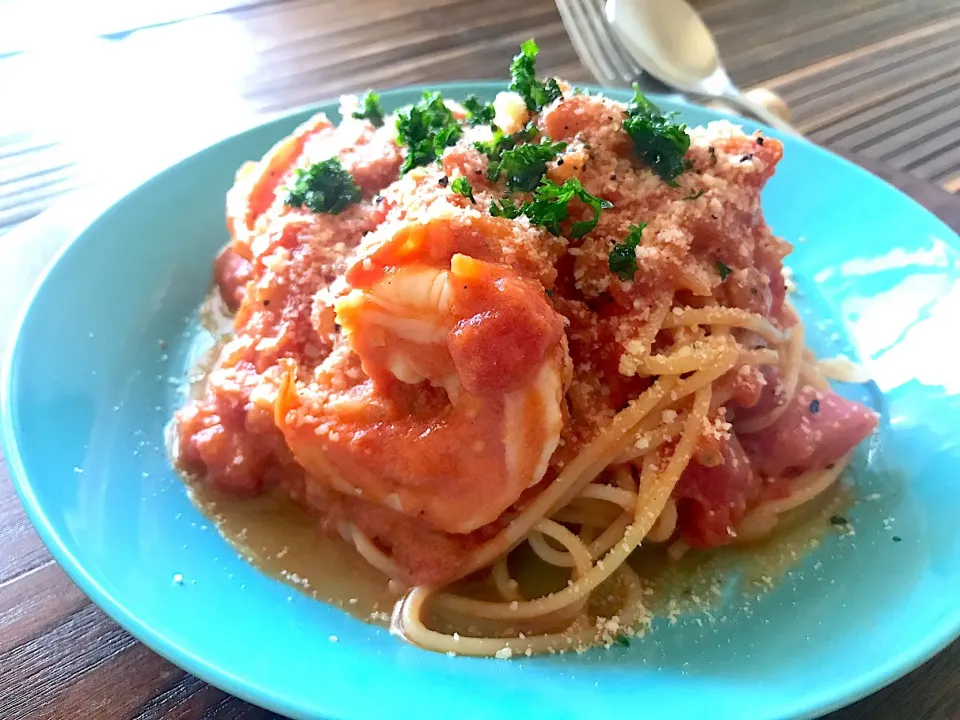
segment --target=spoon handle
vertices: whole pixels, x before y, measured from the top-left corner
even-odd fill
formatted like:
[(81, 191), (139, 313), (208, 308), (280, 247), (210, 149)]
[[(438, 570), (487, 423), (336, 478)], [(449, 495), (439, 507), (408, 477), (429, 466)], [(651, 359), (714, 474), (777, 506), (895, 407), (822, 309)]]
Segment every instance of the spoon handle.
[(736, 106), (741, 110), (745, 111), (771, 127), (779, 131), (796, 135), (800, 133), (792, 125), (766, 106), (750, 98), (736, 88), (732, 87), (727, 90), (723, 91), (720, 96), (723, 100)]

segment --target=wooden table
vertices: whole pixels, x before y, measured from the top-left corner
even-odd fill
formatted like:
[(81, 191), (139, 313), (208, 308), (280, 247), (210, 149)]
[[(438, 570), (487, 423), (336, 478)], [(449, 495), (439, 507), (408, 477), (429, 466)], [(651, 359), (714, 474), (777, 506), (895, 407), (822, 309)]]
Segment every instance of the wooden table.
[[(307, 0), (206, 0), (127, 3), (122, 15), (100, 13), (104, 0), (65, 4), (57, 23), (44, 16), (0, 17), (0, 236), (71, 191), (124, 174), (251, 123), (265, 115), (351, 91), (433, 81), (503, 77), (510, 56), (522, 39), (535, 35), (542, 48), (541, 69), (577, 81), (588, 81), (550, 0), (468, 2), (464, 0), (353, 0), (347, 3)], [(793, 108), (795, 122), (813, 139), (855, 159), (908, 192), (955, 227), (960, 228), (960, 187), (960, 4), (953, 0), (809, 0), (803, 3), (772, 0), (701, 0), (697, 4), (715, 32), (733, 78), (744, 87), (762, 84), (781, 93)], [(25, 518), (0, 458), (0, 719), (253, 718), (273, 717), (193, 678), (146, 649), (89, 603), (52, 560)], [(839, 720), (954, 719), (960, 717), (960, 642), (929, 663), (881, 692), (831, 716)]]

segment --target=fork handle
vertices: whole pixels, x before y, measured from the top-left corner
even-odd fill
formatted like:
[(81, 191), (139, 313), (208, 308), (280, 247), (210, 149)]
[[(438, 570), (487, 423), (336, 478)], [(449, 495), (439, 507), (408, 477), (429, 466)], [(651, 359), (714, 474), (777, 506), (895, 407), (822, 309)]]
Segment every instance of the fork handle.
[(720, 98), (753, 116), (778, 131), (796, 135), (800, 133), (786, 120), (767, 106), (753, 99), (735, 88), (731, 88), (721, 93)]

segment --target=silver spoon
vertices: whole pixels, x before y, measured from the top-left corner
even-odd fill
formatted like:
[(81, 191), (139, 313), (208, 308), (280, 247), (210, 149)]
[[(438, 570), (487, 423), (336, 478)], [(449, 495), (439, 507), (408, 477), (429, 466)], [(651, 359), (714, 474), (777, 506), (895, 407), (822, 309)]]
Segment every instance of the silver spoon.
[(714, 38), (698, 13), (684, 0), (606, 0), (606, 17), (622, 44), (641, 68), (665, 84), (686, 93), (713, 97), (724, 101), (754, 116), (775, 129), (796, 134), (797, 130), (767, 106), (751, 98), (736, 87), (722, 65)]

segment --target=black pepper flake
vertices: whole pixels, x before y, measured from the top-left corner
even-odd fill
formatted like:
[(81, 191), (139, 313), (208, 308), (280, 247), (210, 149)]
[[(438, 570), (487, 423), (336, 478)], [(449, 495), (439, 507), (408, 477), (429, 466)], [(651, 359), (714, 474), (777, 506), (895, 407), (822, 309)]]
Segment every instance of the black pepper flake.
[(438, 184), (442, 187), (447, 187), (449, 183), (449, 177), (445, 176), (444, 176), (439, 179)]
[(616, 174), (611, 174), (610, 176), (610, 180), (612, 181), (616, 181), (617, 179), (617, 178)]
[(835, 463), (831, 463), (826, 466), (826, 469), (828, 469), (828, 470), (832, 469), (835, 467)]
[(340, 323), (334, 322), (334, 328), (336, 332), (339, 332), (341, 329)]
[(757, 296), (758, 294), (758, 290), (756, 289), (758, 288), (752, 287), (750, 288), (750, 292), (752, 296)]
[(378, 204), (384, 200), (383, 196), (379, 194), (377, 194), (374, 198), (374, 202)]
[(760, 136), (761, 137), (757, 137), (757, 144), (761, 146), (764, 144), (764, 137)]
[(561, 166), (565, 163), (564, 162), (563, 158), (561, 158), (557, 160), (557, 166)]
[(269, 299), (265, 299), (264, 301), (263, 299), (263, 305), (264, 307), (268, 307), (270, 305), (270, 301)]
[(893, 542), (901, 542), (902, 540), (902, 538), (898, 536), (893, 536), (892, 538)]
[(820, 410), (820, 403), (819, 399), (815, 399), (810, 402), (809, 406), (809, 410), (811, 414), (818, 414)]
[(753, 158), (753, 154), (752, 153), (748, 153), (748, 154), (743, 155), (740, 160), (741, 163), (747, 162)]
[(849, 524), (846, 518), (842, 516), (838, 515), (832, 515), (830, 518), (830, 523), (835, 526), (844, 526)]

